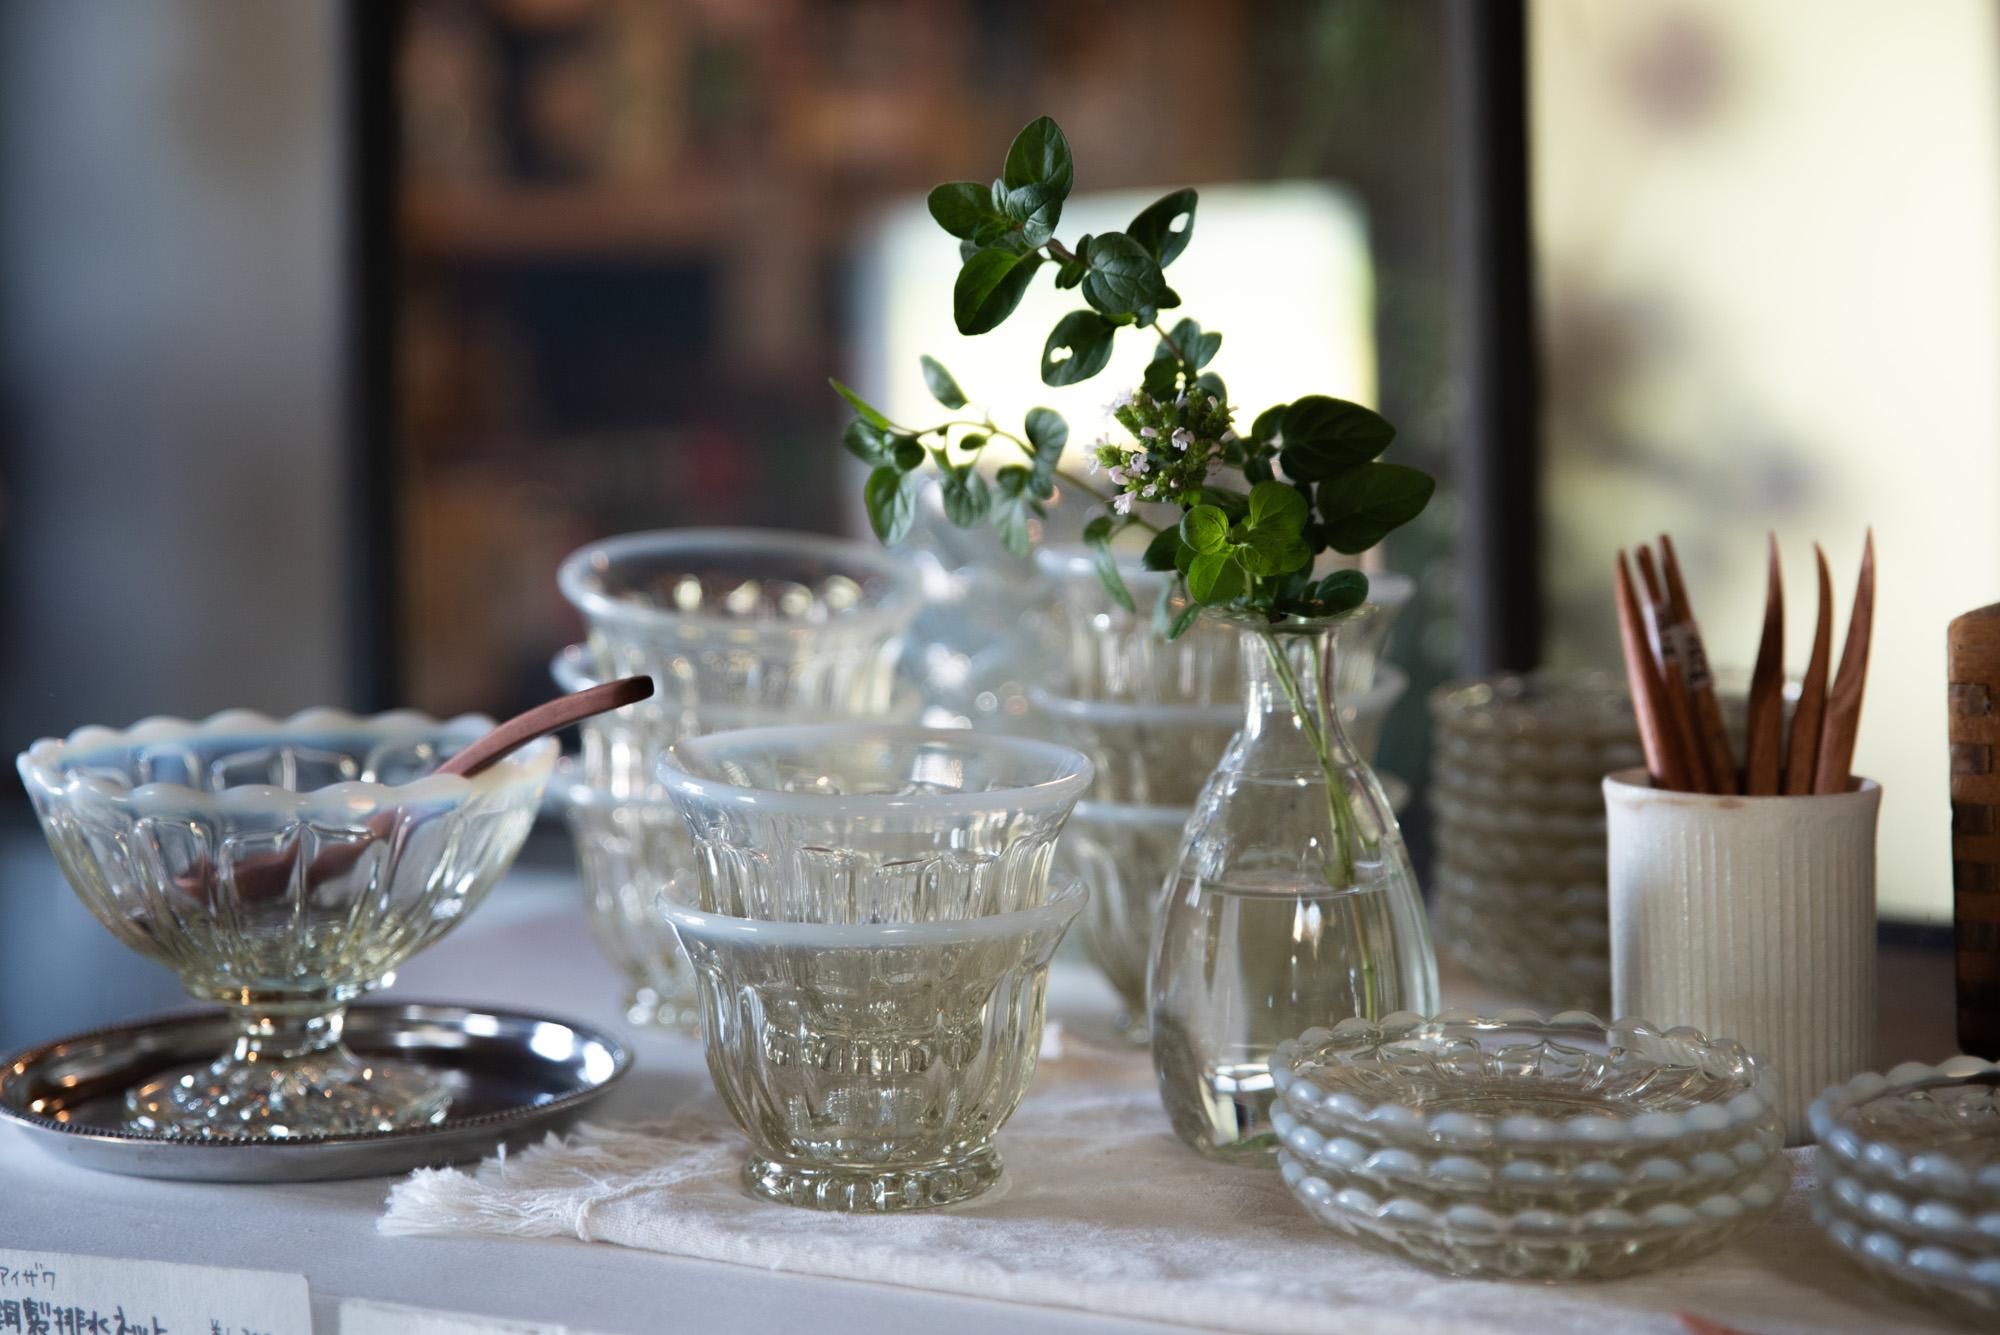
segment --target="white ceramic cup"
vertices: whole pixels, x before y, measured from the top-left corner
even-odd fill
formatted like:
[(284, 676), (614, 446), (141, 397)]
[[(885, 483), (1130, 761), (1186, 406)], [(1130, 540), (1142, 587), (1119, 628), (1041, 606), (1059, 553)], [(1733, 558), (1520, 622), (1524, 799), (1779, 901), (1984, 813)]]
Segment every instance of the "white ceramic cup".
[(1665, 1026), (1690, 1025), (1713, 1037), (1733, 1037), (1776, 1071), (1788, 1144), (1807, 1144), (1806, 1106), (1824, 1088), (1871, 1068), (1876, 1016), (1876, 830), (1881, 788), (1862, 778), (1846, 793), (1804, 797), (1731, 797), (1654, 790), (1644, 769), (1612, 773), (1605, 778), (1614, 1013)]

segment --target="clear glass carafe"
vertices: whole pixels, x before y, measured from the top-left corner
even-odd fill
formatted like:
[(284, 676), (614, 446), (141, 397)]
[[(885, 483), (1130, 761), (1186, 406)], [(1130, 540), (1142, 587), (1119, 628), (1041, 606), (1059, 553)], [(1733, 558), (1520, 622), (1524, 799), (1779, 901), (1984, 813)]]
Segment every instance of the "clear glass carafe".
[(1268, 1162), (1276, 1145), (1268, 1114), (1274, 1093), (1267, 1060), (1279, 1042), (1353, 1016), (1377, 1018), (1399, 1010), (1430, 1014), (1439, 1006), (1436, 961), (1414, 872), (1381, 782), (1348, 742), (1334, 698), (1338, 641), (1382, 612), (1366, 605), (1342, 617), (1312, 621), (1238, 622), (1245, 687), (1245, 722), (1198, 799), (1161, 897), (1153, 941), (1149, 993), (1154, 1060), (1164, 1102), (1179, 1137), (1205, 1155)]

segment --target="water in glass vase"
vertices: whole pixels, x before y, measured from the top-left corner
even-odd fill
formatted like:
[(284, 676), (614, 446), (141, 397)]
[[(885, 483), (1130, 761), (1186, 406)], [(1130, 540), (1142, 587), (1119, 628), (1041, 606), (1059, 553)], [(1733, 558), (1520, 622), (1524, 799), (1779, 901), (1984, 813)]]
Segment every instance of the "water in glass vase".
[(1196, 804), (1173, 876), (1164, 888), (1155, 932), (1149, 989), (1154, 1059), (1164, 1103), (1178, 1135), (1194, 1149), (1214, 1157), (1268, 1163), (1276, 1146), (1267, 1115), (1274, 1094), (1266, 1062), (1277, 1043), (1352, 1016), (1379, 1017), (1401, 1009), (1430, 1014), (1437, 1006), (1436, 967), (1420, 897), (1402, 840), (1377, 778), (1346, 743), (1331, 702), (1334, 625), (1321, 623), (1310, 630), (1279, 635), (1260, 629), (1244, 634), (1247, 721)]

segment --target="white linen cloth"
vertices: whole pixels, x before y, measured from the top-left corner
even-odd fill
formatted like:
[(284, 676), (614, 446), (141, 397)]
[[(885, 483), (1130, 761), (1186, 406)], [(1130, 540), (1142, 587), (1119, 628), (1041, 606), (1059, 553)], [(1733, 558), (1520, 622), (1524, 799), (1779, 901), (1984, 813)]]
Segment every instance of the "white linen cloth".
[(1819, 1234), (1809, 1218), (1810, 1154), (1794, 1150), (1795, 1187), (1774, 1217), (1740, 1242), (1689, 1265), (1628, 1280), (1556, 1286), (1448, 1279), (1344, 1241), (1309, 1218), (1271, 1170), (1213, 1163), (1185, 1149), (1169, 1130), (1143, 1054), (1082, 1050), (1072, 1041), (1067, 1057), (1044, 1061), (1034, 1089), (1000, 1135), (1004, 1178), (984, 1197), (944, 1210), (880, 1216), (841, 1216), (773, 1204), (751, 1196), (738, 1179), (747, 1144), (711, 1094), (657, 1124), (586, 1127), (474, 1170), (422, 1170), (393, 1187), (379, 1229), (394, 1235), (464, 1233), (573, 1238), (748, 1266), (1128, 1316), (1215, 1330), (1294, 1333), (1370, 1331), (1402, 1335), (1532, 1332), (1536, 1335), (1601, 1335), (1614, 1330), (1682, 1332), (1676, 1313), (1692, 1313), (1756, 1335), (1830, 1331), (1952, 1330), (1925, 1310), (1878, 1293)]

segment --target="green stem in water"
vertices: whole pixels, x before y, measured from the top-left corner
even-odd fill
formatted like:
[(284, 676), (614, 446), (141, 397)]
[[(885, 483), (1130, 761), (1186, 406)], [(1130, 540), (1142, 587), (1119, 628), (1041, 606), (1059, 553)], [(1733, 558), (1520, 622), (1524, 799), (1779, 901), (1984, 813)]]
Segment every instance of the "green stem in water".
[(1355, 877), (1354, 831), (1357, 826), (1350, 799), (1331, 751), (1332, 721), (1326, 678), (1318, 644), (1311, 644), (1314, 677), (1319, 687), (1316, 712), (1308, 710), (1294, 669), (1277, 634), (1266, 632), (1261, 635), (1281, 688), (1319, 763), (1325, 783), (1327, 805), (1337, 861), (1329, 858), (1322, 866), (1329, 885), (1337, 890), (1353, 887)]

